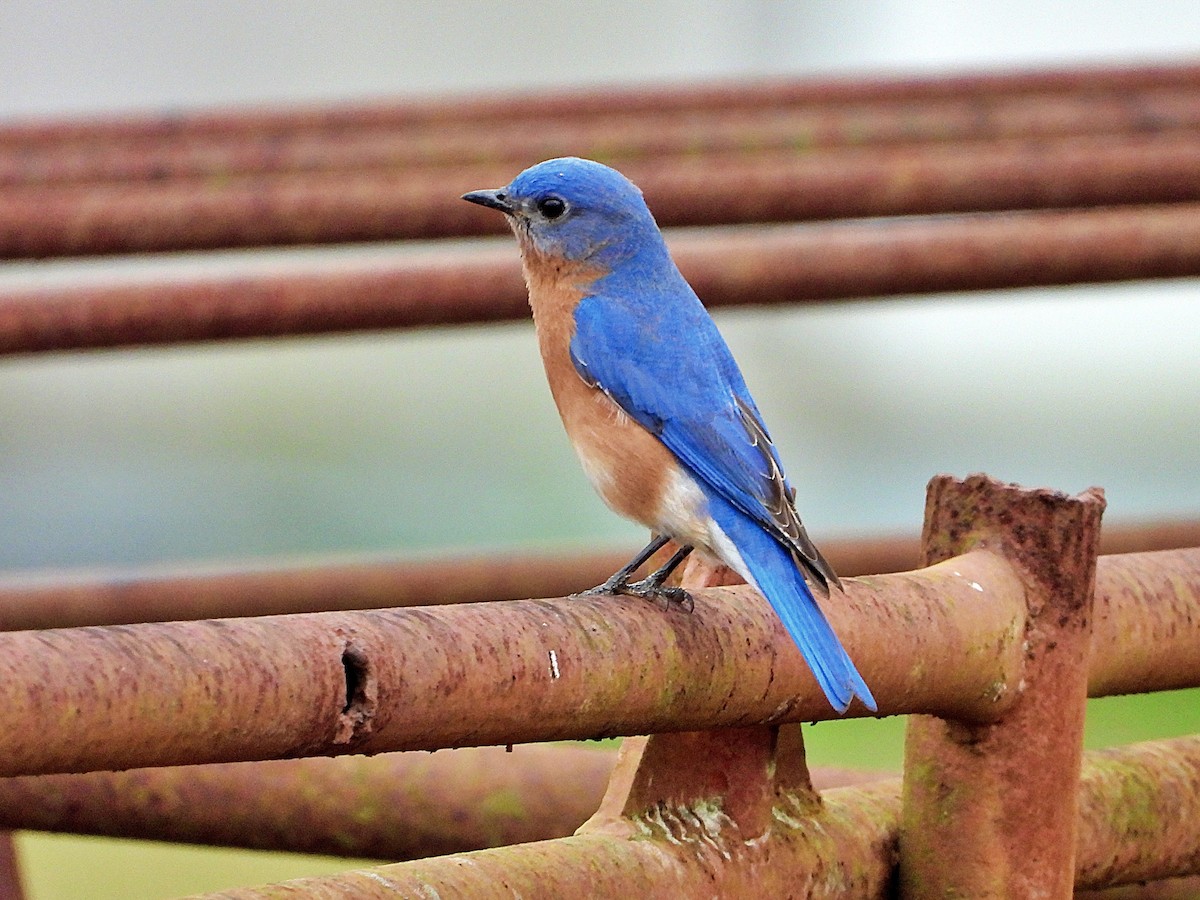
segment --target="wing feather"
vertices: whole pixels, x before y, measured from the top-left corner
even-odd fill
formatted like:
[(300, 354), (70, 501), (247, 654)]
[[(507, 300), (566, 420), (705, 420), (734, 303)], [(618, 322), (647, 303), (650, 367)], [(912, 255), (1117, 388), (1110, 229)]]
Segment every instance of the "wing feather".
[(793, 504), (793, 492), (785, 477), (779, 457), (728, 348), (697, 300), (702, 317), (689, 322), (688, 339), (668, 342), (648, 338), (621, 306), (593, 296), (585, 299), (576, 310), (576, 332), (570, 344), (571, 359), (581, 379), (602, 390), (632, 418), (656, 436), (709, 487), (760, 524), (786, 546), (819, 589), (827, 593), (829, 583), (841, 586), (835, 573), (808, 536)]

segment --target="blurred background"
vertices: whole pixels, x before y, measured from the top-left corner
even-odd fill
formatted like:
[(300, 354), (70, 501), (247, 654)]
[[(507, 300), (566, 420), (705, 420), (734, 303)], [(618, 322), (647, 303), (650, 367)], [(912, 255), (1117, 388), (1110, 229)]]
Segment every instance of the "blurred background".
[[(643, 534), (607, 511), (591, 492), (563, 435), (544, 383), (530, 325), (522, 324), (161, 349), (0, 358), (0, 571), (237, 560), (347, 551), (439, 555), (468, 550), (633, 547)], [(739, 0), (555, 3), (207, 2), (189, 4), (8, 0), (0, 5), (0, 119), (438, 95), (449, 93), (841, 73), (934, 72), (1200, 58), (1200, 6), (1192, 0), (972, 3), (929, 0)], [(799, 490), (799, 508), (815, 538), (919, 530), (925, 482), (935, 473), (984, 471), (1003, 479), (1075, 492), (1097, 483), (1109, 494), (1109, 523), (1199, 515), (1200, 284), (1179, 280), (717, 313)], [(160, 897), (346, 867), (347, 863), (27, 835), (20, 845), (31, 897)], [(267, 257), (334, 252), (284, 250), (101, 260), (0, 263), (0, 285), (46, 284), (151, 267), (254, 266)], [(1105, 700), (1093, 744), (1200, 730), (1194, 697), (1178, 693), (1140, 704)], [(813, 729), (816, 761), (895, 767), (899, 761), (899, 723), (869, 733), (850, 723)], [(338, 253), (403, 252), (375, 244)]]

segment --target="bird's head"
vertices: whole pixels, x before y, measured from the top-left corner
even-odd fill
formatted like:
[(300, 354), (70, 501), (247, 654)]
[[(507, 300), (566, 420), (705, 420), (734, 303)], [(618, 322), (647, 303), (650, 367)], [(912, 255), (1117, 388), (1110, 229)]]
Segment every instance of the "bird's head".
[(499, 189), (475, 191), (464, 195), (462, 199), (504, 212), (525, 251), (532, 250), (542, 256), (581, 262), (609, 263), (620, 257), (637, 254), (647, 243), (661, 241), (658, 230), (638, 188), (622, 174), (607, 166), (590, 160), (570, 157), (548, 160), (523, 171), (507, 186)]

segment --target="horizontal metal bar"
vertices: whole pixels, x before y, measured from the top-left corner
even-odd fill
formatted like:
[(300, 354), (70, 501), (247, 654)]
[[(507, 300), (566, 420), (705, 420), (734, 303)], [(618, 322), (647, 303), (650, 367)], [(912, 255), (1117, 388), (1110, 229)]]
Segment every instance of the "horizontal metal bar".
[(1174, 739), (1142, 743), (1087, 753), (1080, 788), (1080, 821), (1076, 867), (1076, 887), (1089, 889), (1200, 874), (1200, 735)]
[(1128, 93), (1156, 89), (1193, 88), (1200, 85), (1200, 66), (1193, 64), (1133, 66), (1083, 66), (1055, 69), (929, 76), (798, 79), (673, 86), (614, 86), (545, 92), (478, 94), (403, 101), (230, 110), (173, 111), (169, 114), (60, 119), (7, 124), (0, 128), (0, 147), (139, 139), (163, 140), (203, 135), (242, 136), (267, 132), (284, 136), (300, 131), (448, 125), (465, 122), (504, 124), (533, 117), (542, 122), (612, 115), (613, 111), (654, 114), (715, 110), (750, 110), (789, 105), (814, 104), (840, 105), (869, 102), (924, 102), (964, 97), (980, 99), (1012, 95)]
[[(14, 727), (0, 733), (0, 775), (15, 775), (560, 740), (831, 718), (830, 708), (777, 618), (759, 595), (745, 586), (697, 591), (694, 614), (659, 608), (637, 598), (592, 597), (192, 622), (0, 633), (0, 698)], [(830, 617), (878, 697), (882, 714), (923, 711), (981, 720), (1000, 713), (1019, 679), (1021, 660), (1020, 582), (1004, 562), (980, 552), (928, 570), (853, 580), (828, 606)]]
[(600, 553), (553, 556), (546, 554), (510, 554), (417, 562), (393, 559), (332, 559), (287, 565), (197, 570), (19, 574), (0, 577), (0, 631), (124, 624), (415, 606), (563, 596), (600, 584), (632, 557), (630, 553)]
[[(977, 142), (820, 151), (630, 159), (621, 169), (641, 186), (659, 223), (664, 226), (732, 224), (1038, 208), (1200, 201), (1200, 136), (1187, 129), (1156, 136), (1086, 135), (1036, 141)], [(522, 166), (506, 162), (432, 169), (239, 175), (150, 182), (14, 187), (0, 192), (0, 259), (150, 251), (468, 236), (502, 232), (503, 221), (457, 199), (465, 191), (506, 184)]]
[[(776, 821), (767, 838), (745, 843), (718, 810), (664, 809), (656, 819), (638, 820), (635, 839), (595, 833), (450, 857), (415, 861), (262, 887), (229, 890), (219, 896), (233, 900), (286, 896), (324, 897), (467, 896), (474, 898), (579, 896), (583, 884), (592, 898), (619, 898), (631, 895), (752, 897), (777, 896), (884, 898), (894, 889), (894, 856), (900, 816), (900, 782), (893, 780), (826, 791), (819, 810), (792, 811), (783, 801), (776, 808)], [(1200, 862), (1200, 737), (1187, 737), (1085, 754), (1081, 785), (1075, 883), (1081, 890), (1198, 873)]]
[(1200, 616), (1200, 548), (1103, 557), (1098, 565), (1097, 594), (1089, 671), (1089, 695), (1093, 697), (1200, 686), (1200, 629), (1192, 625)]
[(128, 771), (0, 779), (0, 822), (14, 828), (382, 859), (412, 859), (564, 836), (573, 833), (599, 806), (615, 756), (611, 750), (561, 745), (516, 746), (510, 754), (501, 747), (411, 753), (138, 769)]
[(1074, 900), (1193, 900), (1200, 895), (1200, 876), (1186, 876), (1178, 878), (1166, 879), (1109, 888), (1076, 891)]
[[(394, 860), (411, 859), (572, 835), (599, 808), (616, 755), (612, 748), (571, 745), (519, 745), (508, 752), (498, 747), (406, 753), (158, 768), (0, 779), (0, 825), (11, 828)], [(820, 767), (812, 773), (819, 789), (877, 780), (886, 774)]]
[[(16, 573), (0, 574), (0, 631), (353, 610), (564, 596), (600, 583), (634, 555), (634, 547), (626, 551), (558, 555), (517, 553), (420, 561), (386, 558), (336, 557), (263, 563), (247, 567), (223, 566)], [(912, 570), (920, 553), (917, 535), (821, 540), (822, 551), (842, 577)], [(1200, 546), (1200, 521), (1170, 521), (1105, 526), (1101, 538), (1101, 553), (1129, 553)]]
[[(805, 665), (762, 597), (745, 586), (697, 591), (694, 614), (662, 610), (633, 597), (536, 600), (362, 612), (5, 633), (0, 636), (0, 696), (15, 727), (0, 734), (0, 775), (15, 775), (556, 740), (824, 719), (832, 715)], [(880, 714), (927, 712), (961, 720), (986, 720), (1002, 713), (1016, 692), (1022, 669), (1021, 583), (1006, 563), (988, 553), (978, 552), (917, 572), (851, 579), (826, 609), (880, 703)], [(1200, 683), (1200, 548), (1100, 559), (1091, 694), (1131, 692)], [(1152, 607), (1151, 629), (1132, 627)], [(1150, 647), (1129, 639), (1130, 635), (1147, 634)]]
[[(710, 308), (939, 292), (1200, 275), (1200, 203), (1158, 206), (1001, 214), (671, 233), (667, 238), (684, 273)], [(515, 249), (505, 245), (397, 256), (394, 260), (359, 262), (336, 271), (298, 266), (299, 271), (199, 277), (147, 284), (143, 282), (9, 291), (0, 295), (0, 354), (517, 320), (528, 316), (526, 293)]]
[(809, 103), (676, 110), (612, 108), (598, 112), (548, 119), (534, 100), (499, 128), (495, 122), (463, 120), (330, 126), (281, 131), (267, 127), (223, 132), (178, 131), (149, 137), (137, 131), (51, 141), (5, 144), (0, 127), (0, 186), (11, 187), (94, 181), (146, 181), (292, 172), (343, 172), (508, 163), (514, 172), (538, 160), (567, 155), (586, 156), (621, 167), (649, 157), (746, 156), (783, 151), (799, 156), (834, 148), (880, 148), (900, 144), (1056, 139), (1072, 135), (1159, 135), (1200, 126), (1200, 85), (1083, 92), (954, 96), (901, 101), (873, 100), (845, 104)]

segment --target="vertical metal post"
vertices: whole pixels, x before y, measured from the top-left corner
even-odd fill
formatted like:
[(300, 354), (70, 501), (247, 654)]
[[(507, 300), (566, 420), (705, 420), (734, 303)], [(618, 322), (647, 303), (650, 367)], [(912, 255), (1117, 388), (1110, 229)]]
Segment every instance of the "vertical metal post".
[(24, 894), (20, 873), (13, 832), (9, 831), (0, 831), (0, 900), (23, 900)]
[[(696, 732), (668, 733), (625, 739), (601, 807), (580, 831), (629, 832), (631, 819), (653, 810), (679, 809), (702, 802), (719, 804), (722, 817), (732, 822), (748, 840), (762, 836), (770, 827), (777, 790), (793, 791), (816, 806), (818, 802), (807, 769), (799, 724), (781, 727), (764, 726)], [(711, 565), (695, 554), (688, 561), (676, 583), (691, 589), (743, 583), (728, 567)], [(654, 558), (665, 558), (676, 546), (671, 543)]]
[(975, 474), (962, 481), (946, 476), (934, 477), (928, 488), (921, 564), (930, 565), (971, 550), (986, 549), (1008, 559), (1026, 587), (1025, 668), (1017, 701), (999, 722), (986, 724), (912, 716), (906, 738), (900, 873), (902, 896), (917, 898), (1071, 898), (1073, 890), (1077, 797), (1097, 549), (1104, 493), (1095, 487), (1075, 497), (1047, 490), (1028, 490)]
[[(676, 840), (714, 840), (721, 833), (739, 846), (754, 846), (769, 835), (781, 810), (787, 810), (785, 816), (798, 817), (814, 814), (822, 805), (808, 771), (800, 723), (778, 726), (757, 726), (696, 732), (668, 733), (625, 739), (599, 811), (580, 828), (579, 833), (605, 833), (628, 837), (634, 833), (636, 820), (651, 820)], [(739, 577), (725, 566), (712, 566), (696, 555), (689, 560), (678, 583), (689, 589), (743, 583)], [(731, 896), (747, 896), (741, 889), (730, 883), (719, 889)], [(719, 885), (723, 876), (713, 873), (714, 881)]]

